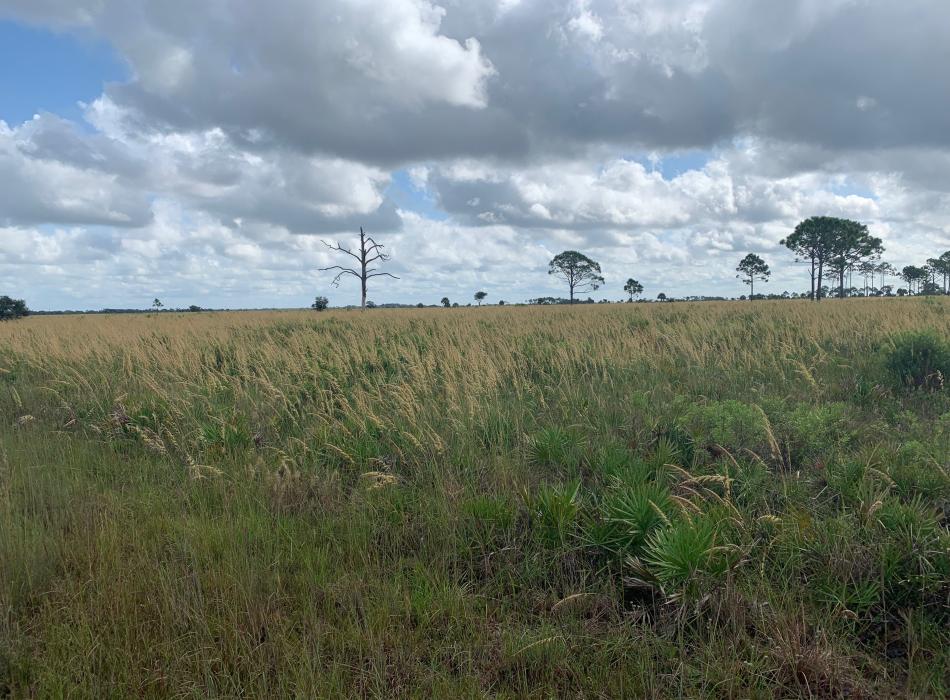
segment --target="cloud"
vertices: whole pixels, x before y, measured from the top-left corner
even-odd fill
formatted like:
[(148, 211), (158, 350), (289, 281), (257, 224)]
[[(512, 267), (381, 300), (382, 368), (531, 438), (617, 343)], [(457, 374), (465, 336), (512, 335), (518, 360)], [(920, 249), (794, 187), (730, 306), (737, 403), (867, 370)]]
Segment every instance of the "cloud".
[[(741, 293), (731, 270), (738, 255), (759, 251), (774, 266), (774, 286), (803, 286), (802, 273), (777, 243), (801, 219), (817, 213), (859, 218), (882, 236), (895, 263), (918, 263), (950, 246), (950, 97), (944, 73), (950, 62), (950, 5), (940, 0), (908, 0), (902, 4), (856, 0), (446, 0), (276, 0), (267, 4), (249, 0), (4, 0), (0, 17), (106, 39), (128, 65), (130, 78), (89, 99), (82, 125), (46, 113), (18, 126), (0, 123), (0, 225), (5, 245), (0, 262), (5, 279), (58, 306), (64, 299), (120, 305), (109, 293), (141, 305), (140, 296), (177, 294), (183, 303), (202, 303), (199, 297), (240, 305), (302, 303), (325, 281), (313, 271), (332, 260), (321, 239), (348, 236), (361, 225), (388, 241), (401, 282), (384, 292), (407, 302), (445, 293), (463, 299), (469, 287), (503, 290), (509, 300), (557, 291), (546, 274), (547, 259), (565, 247), (582, 248), (604, 263), (607, 296), (630, 274), (668, 293)], [(93, 273), (111, 283), (82, 286)]]
[(74, 126), (55, 117), (44, 115), (13, 129), (0, 120), (0, 179), (4, 184), (0, 189), (0, 225), (13, 225), (27, 223), (65, 223), (133, 227), (145, 225), (151, 217), (146, 194), (120, 179), (120, 173), (131, 173), (138, 169), (138, 165), (105, 137), (82, 138)]

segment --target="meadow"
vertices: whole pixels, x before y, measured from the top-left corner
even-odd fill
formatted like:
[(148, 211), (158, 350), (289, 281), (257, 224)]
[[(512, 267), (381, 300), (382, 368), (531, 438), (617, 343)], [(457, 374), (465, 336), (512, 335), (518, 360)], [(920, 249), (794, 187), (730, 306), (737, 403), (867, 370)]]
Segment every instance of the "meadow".
[(950, 387), (945, 386), (950, 298), (909, 298), (402, 310), (153, 314), (32, 318), (0, 324), (0, 697), (942, 697), (950, 690)]

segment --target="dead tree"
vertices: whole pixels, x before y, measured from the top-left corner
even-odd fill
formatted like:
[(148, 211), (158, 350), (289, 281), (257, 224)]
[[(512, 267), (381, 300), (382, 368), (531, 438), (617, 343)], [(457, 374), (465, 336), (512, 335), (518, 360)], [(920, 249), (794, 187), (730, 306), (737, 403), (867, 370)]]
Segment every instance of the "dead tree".
[(355, 259), (359, 264), (358, 268), (348, 268), (338, 265), (320, 269), (321, 271), (340, 270), (331, 284), (335, 287), (339, 286), (340, 279), (346, 275), (351, 275), (359, 279), (361, 284), (361, 308), (365, 311), (367, 302), (367, 284), (369, 279), (376, 277), (387, 276), (396, 279), (400, 278), (386, 272), (380, 272), (375, 268), (370, 266), (374, 263), (384, 263), (390, 259), (390, 255), (383, 251), (384, 246), (375, 242), (373, 238), (366, 235), (360, 226), (360, 240), (359, 251), (355, 252), (336, 243), (335, 245), (322, 241), (332, 250), (343, 253)]

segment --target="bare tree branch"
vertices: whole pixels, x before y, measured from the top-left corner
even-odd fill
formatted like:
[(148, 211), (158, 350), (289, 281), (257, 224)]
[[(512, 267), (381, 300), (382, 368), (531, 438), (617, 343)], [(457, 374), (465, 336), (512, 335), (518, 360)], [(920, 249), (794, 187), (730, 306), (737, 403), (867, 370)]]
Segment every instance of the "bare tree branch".
[(326, 246), (335, 251), (342, 252), (352, 257), (358, 261), (361, 260), (360, 256), (354, 253), (349, 249), (341, 246), (337, 243), (333, 245), (326, 241), (322, 241)]
[(375, 262), (387, 262), (391, 257), (383, 250), (384, 246), (378, 243), (371, 237), (367, 236), (361, 226), (358, 254), (338, 243), (332, 244), (326, 241), (322, 241), (327, 247), (336, 252), (345, 253), (359, 262), (358, 269), (344, 267), (336, 265), (321, 269), (321, 271), (340, 270), (331, 283), (334, 286), (338, 286), (342, 276), (351, 275), (361, 280), (361, 308), (366, 309), (367, 281), (375, 277), (388, 277), (399, 280), (397, 276), (384, 272), (378, 272), (377, 268), (369, 266)]

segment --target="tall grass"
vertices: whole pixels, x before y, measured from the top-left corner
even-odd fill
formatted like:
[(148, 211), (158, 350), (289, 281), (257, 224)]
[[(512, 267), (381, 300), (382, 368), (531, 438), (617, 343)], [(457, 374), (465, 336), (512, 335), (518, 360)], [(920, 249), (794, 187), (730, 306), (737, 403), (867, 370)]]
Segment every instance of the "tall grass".
[(877, 299), (821, 303), (691, 304), (304, 313), (290, 312), (38, 317), (0, 327), (0, 696), (163, 696), (691, 696), (940, 695), (948, 692), (950, 573), (946, 511), (950, 508), (950, 389), (912, 389), (888, 374), (892, 347), (907, 332), (930, 329), (937, 338), (950, 337), (947, 300)]

